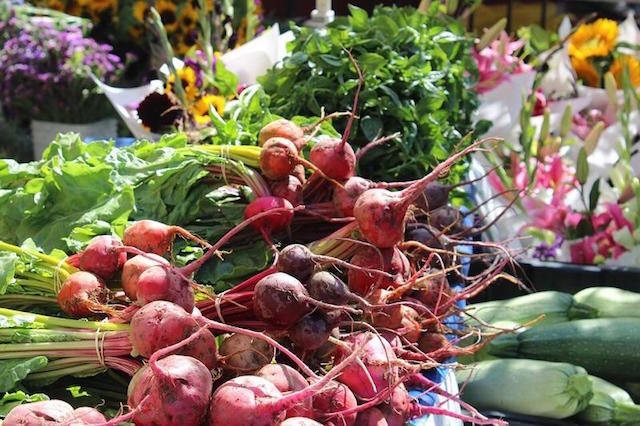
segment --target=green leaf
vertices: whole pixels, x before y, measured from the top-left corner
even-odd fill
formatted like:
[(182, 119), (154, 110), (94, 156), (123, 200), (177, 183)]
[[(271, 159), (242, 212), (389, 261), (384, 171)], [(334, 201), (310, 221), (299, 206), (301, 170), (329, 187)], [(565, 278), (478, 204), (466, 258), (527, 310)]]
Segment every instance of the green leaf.
[(29, 395), (22, 391), (18, 391), (10, 393), (5, 393), (0, 400), (0, 417), (4, 418), (15, 407), (24, 403), (29, 403), (49, 400), (49, 398), (46, 394), (38, 393)]
[(13, 253), (2, 253), (0, 256), (0, 294), (5, 294), (9, 285), (14, 282), (15, 271), (18, 260), (18, 256)]
[(588, 178), (589, 172), (589, 167), (586, 152), (584, 148), (581, 148), (578, 155), (576, 171), (576, 176), (579, 182), (583, 185), (585, 184)]
[(43, 356), (35, 356), (37, 357), (5, 360), (0, 360), (0, 392), (6, 392), (11, 390), (30, 373), (38, 370), (46, 366), (48, 362), (47, 357)]
[(594, 211), (598, 205), (598, 203), (600, 195), (600, 178), (598, 178), (594, 183), (590, 191), (589, 196), (589, 209), (590, 211)]
[(227, 69), (222, 61), (216, 61), (216, 67), (214, 81), (215, 86), (219, 89), (221, 96), (227, 97), (235, 94), (237, 89), (238, 83), (238, 77), (234, 73)]
[(357, 61), (359, 66), (362, 67), (362, 71), (365, 73), (374, 73), (381, 67), (387, 63), (387, 59), (380, 55), (374, 52), (368, 52), (361, 55), (360, 56)]
[(365, 10), (351, 4), (348, 5), (350, 16), (349, 21), (355, 30), (363, 30), (366, 28), (368, 21), (368, 16)]
[(366, 116), (361, 119), (360, 126), (364, 134), (367, 139), (372, 140), (377, 137), (381, 136), (381, 132), (383, 128), (383, 124), (381, 120), (377, 117)]

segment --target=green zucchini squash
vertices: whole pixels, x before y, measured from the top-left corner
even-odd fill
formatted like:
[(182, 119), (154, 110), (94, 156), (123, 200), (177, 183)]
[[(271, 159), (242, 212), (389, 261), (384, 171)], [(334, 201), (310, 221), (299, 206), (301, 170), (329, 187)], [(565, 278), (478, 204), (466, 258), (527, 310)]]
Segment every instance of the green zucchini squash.
[(570, 417), (585, 409), (592, 396), (592, 384), (585, 369), (570, 364), (518, 359), (499, 359), (479, 362), (471, 365), (469, 370), (460, 370), (456, 372), (456, 378), (462, 390), (462, 399), (479, 409), (494, 410), (559, 419)]
[(598, 317), (606, 318), (629, 317), (640, 318), (640, 293), (633, 292), (613, 287), (591, 287), (578, 292), (573, 298), (579, 302), (595, 308), (598, 313)]
[(587, 305), (575, 301), (573, 295), (556, 291), (545, 291), (530, 294), (506, 300), (486, 302), (468, 305), (465, 310), (468, 314), (465, 319), (466, 323), (471, 326), (481, 326), (480, 321), (491, 324), (498, 321), (510, 321), (522, 324), (533, 320), (544, 314), (544, 318), (536, 325), (551, 324), (579, 319), (596, 318), (597, 310)]
[(499, 336), (489, 344), (489, 355), (510, 358), (525, 358), (561, 362), (566, 362), (584, 367), (589, 373), (602, 377), (630, 381), (640, 380), (640, 318), (602, 318), (573, 321), (531, 328), (520, 333)]
[(624, 390), (600, 378), (594, 376), (590, 376), (593, 388), (593, 397), (589, 402), (586, 408), (576, 416), (582, 422), (592, 425), (608, 425), (623, 426), (640, 425), (640, 406), (635, 404), (630, 395)]

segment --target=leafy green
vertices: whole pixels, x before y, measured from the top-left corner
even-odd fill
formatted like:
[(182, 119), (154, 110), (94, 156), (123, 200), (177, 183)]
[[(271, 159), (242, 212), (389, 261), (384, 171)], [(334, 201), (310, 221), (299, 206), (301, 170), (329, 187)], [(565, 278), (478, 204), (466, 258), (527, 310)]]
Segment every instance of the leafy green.
[[(344, 49), (350, 50), (365, 74), (357, 112), (360, 118), (352, 129), (350, 141), (355, 147), (361, 147), (379, 134), (403, 133), (401, 138), (370, 151), (359, 164), (359, 174), (370, 178), (385, 180), (418, 178), (456, 150), (462, 136), (473, 130), (471, 115), (477, 107), (477, 97), (472, 88), (477, 72), (471, 53), (472, 40), (466, 36), (462, 24), (442, 14), (434, 7), (424, 14), (412, 8), (377, 7), (371, 16), (361, 9), (350, 5), (350, 16), (336, 19), (323, 33), (307, 28), (293, 27), (295, 38), (288, 47), (291, 54), (259, 80), (270, 97), (271, 112), (284, 117), (297, 115), (320, 116), (323, 106), (327, 113), (351, 110), (357, 85), (357, 74)], [(462, 163), (451, 169), (449, 181), (459, 181), (468, 166)], [(343, 131), (347, 118), (334, 121), (338, 130)]]
[(22, 358), (16, 359), (0, 360), (0, 392), (6, 392), (11, 390), (30, 373), (38, 370), (44, 367), (48, 364), (48, 359), (44, 356), (37, 356), (30, 358)]
[(20, 390), (13, 392), (9, 393), (5, 393), (0, 400), (0, 417), (3, 418), (15, 407), (24, 403), (29, 403), (49, 400), (48, 396), (42, 393), (28, 394)]
[[(18, 164), (11, 160), (0, 160), (0, 234), (5, 241), (18, 245), (28, 237), (44, 250), (60, 249), (66, 251), (79, 251), (94, 235), (114, 233), (121, 236), (128, 221), (145, 218), (186, 227), (209, 241), (215, 241), (242, 220), (242, 213), (251, 194), (245, 187), (230, 190), (223, 177), (212, 175), (206, 167), (213, 165), (223, 167), (232, 165), (232, 160), (189, 145), (183, 134), (167, 135), (158, 142), (139, 141), (127, 148), (115, 148), (112, 142), (101, 141), (85, 144), (76, 134), (59, 135), (45, 152), (42, 161), (26, 164)], [(232, 277), (240, 274), (227, 272), (208, 275), (200, 273), (197, 278), (204, 283), (214, 283), (219, 276)], [(254, 252), (250, 257), (255, 263), (254, 271), (264, 267), (265, 262)], [(251, 273), (250, 261), (238, 255), (242, 271)], [(243, 244), (251, 243), (256, 236), (243, 240)]]

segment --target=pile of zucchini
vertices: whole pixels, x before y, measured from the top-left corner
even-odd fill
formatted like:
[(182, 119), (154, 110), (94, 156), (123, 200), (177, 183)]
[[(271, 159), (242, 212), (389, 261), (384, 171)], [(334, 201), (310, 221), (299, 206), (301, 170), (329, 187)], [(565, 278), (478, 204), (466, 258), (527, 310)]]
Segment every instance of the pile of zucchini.
[(581, 291), (575, 295), (552, 291), (536, 293), (508, 300), (480, 303), (468, 306), (466, 321), (482, 328), (490, 342), (472, 358), (461, 359), (461, 363), (469, 363), (469, 368), (460, 370), (457, 374), (458, 383), (463, 387), (462, 398), (478, 408), (558, 419), (573, 417), (579, 424), (608, 425), (640, 425), (640, 405), (635, 405), (632, 396), (640, 387), (640, 294), (610, 287), (593, 287)]

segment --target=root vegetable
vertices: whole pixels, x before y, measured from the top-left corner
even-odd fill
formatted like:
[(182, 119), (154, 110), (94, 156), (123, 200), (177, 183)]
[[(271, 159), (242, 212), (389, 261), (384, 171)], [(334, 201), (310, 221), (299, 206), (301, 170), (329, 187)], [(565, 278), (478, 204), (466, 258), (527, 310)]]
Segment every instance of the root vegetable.
[(225, 368), (233, 371), (239, 373), (247, 374), (258, 370), (267, 365), (271, 362), (275, 355), (274, 349), (265, 341), (241, 334), (232, 334), (223, 340), (220, 346), (220, 350), (221, 362)]
[(79, 271), (70, 275), (64, 282), (57, 296), (57, 300), (62, 310), (69, 315), (73, 317), (90, 317), (101, 312), (109, 313), (110, 309), (106, 306), (108, 291), (102, 281), (96, 276), (88, 272)]
[(398, 285), (407, 279), (410, 272), (410, 266), (408, 260), (401, 251), (396, 248), (386, 249), (376, 249), (372, 247), (365, 246), (360, 248), (351, 259), (351, 264), (364, 268), (381, 270), (389, 273), (393, 277), (384, 277), (353, 269), (348, 271), (348, 284), (351, 291), (361, 296), (365, 296), (374, 288), (380, 288), (384, 289), (389, 287)]
[(318, 263), (314, 260), (313, 254), (307, 247), (301, 244), (292, 244), (285, 247), (281, 250), (276, 264), (278, 271), (289, 274), (301, 281), (306, 281), (311, 275)]
[(331, 334), (332, 328), (320, 312), (315, 311), (299, 319), (288, 331), (289, 337), (294, 344), (302, 350), (307, 351), (313, 351), (319, 348), (325, 344)]
[(351, 292), (346, 284), (341, 279), (329, 272), (325, 271), (320, 271), (313, 274), (309, 280), (307, 288), (311, 297), (317, 300), (336, 305), (344, 305), (348, 303), (367, 303), (362, 298)]
[(179, 355), (171, 355), (139, 370), (130, 383), (128, 391), (128, 403), (131, 408), (138, 408), (133, 418), (135, 424), (139, 426), (153, 426), (157, 425), (176, 426), (199, 426), (205, 418), (211, 396), (212, 380), (210, 371), (199, 361), (191, 357)]
[(440, 350), (448, 346), (449, 344), (444, 334), (438, 333), (428, 332), (423, 333), (418, 342), (418, 347), (420, 351), (428, 355), (435, 352)]
[[(274, 384), (281, 393), (285, 393), (304, 389), (308, 384), (303, 375), (290, 366), (283, 364), (268, 364), (261, 368), (255, 375), (263, 378)], [(313, 417), (312, 399), (309, 398), (287, 410), (285, 417), (288, 418)]]
[(179, 235), (186, 239), (191, 240), (205, 247), (210, 246), (207, 242), (201, 239), (180, 227), (167, 225), (160, 222), (145, 219), (135, 222), (128, 226), (124, 233), (123, 239), (124, 245), (135, 247), (146, 252), (162, 255), (168, 252), (176, 235)]
[(290, 202), (293, 206), (297, 206), (303, 204), (303, 197), (302, 190), (303, 186), (300, 180), (296, 176), (290, 175), (281, 180), (275, 181), (271, 184), (271, 192), (273, 196), (285, 199)]
[(125, 262), (122, 270), (121, 283), (123, 289), (126, 295), (130, 300), (135, 301), (137, 300), (137, 288), (139, 276), (148, 269), (154, 266), (169, 265), (168, 261), (162, 257), (155, 254), (150, 253), (147, 255), (137, 255)]
[(284, 138), (292, 142), (305, 138), (303, 129), (291, 121), (284, 119), (278, 119), (264, 126), (259, 132), (258, 139), (259, 146), (263, 146), (269, 139), (276, 137)]
[(292, 141), (281, 137), (273, 137), (266, 141), (260, 153), (260, 167), (263, 175), (272, 180), (277, 180), (284, 179), (289, 175), (293, 173), (295, 166), (299, 163), (298, 158), (298, 149)]
[[(133, 316), (130, 323), (131, 327), (130, 338), (135, 351), (145, 358), (149, 358), (154, 352), (182, 341), (200, 328), (197, 318), (187, 312), (179, 306), (173, 303), (165, 301), (154, 301), (140, 308)], [(217, 364), (216, 347), (216, 342), (212, 333), (207, 330), (201, 333), (195, 341), (191, 342), (181, 349), (179, 354), (191, 356), (199, 360), (209, 369), (215, 368)]]
[(124, 264), (126, 260), (126, 253), (119, 250), (123, 245), (121, 241), (115, 237), (107, 235), (103, 235), (93, 238), (83, 251), (68, 258), (66, 262), (84, 271), (90, 272), (106, 280), (110, 279)]
[(267, 236), (274, 232), (287, 228), (290, 224), (293, 217), (293, 206), (289, 201), (283, 198), (272, 196), (264, 196), (256, 199), (247, 205), (244, 214), (245, 219), (253, 217), (260, 213), (267, 212), (276, 209), (289, 209), (291, 210), (279, 211), (256, 220), (250, 225)]
[(337, 187), (334, 190), (332, 199), (336, 210), (341, 217), (350, 217), (354, 215), (354, 209), (355, 203), (358, 197), (367, 190), (374, 187), (374, 183), (368, 180), (358, 176), (352, 176), (344, 183), (343, 188)]
[(325, 175), (333, 179), (345, 181), (355, 175), (356, 157), (352, 147), (341, 139), (333, 138), (325, 138), (319, 140), (313, 147), (310, 152), (309, 157), (310, 161)]
[(167, 268), (163, 266), (153, 266), (139, 275), (137, 286), (136, 297), (138, 304), (143, 306), (151, 302), (162, 300), (172, 302), (183, 308), (186, 312), (192, 312), (195, 305), (195, 295), (192, 287), (189, 281), (185, 279), (185, 275), (179, 270), (175, 268)]
[(356, 423), (355, 421), (355, 426), (403, 426), (405, 423), (405, 418), (387, 409), (382, 409), (379, 407), (371, 407), (359, 413), (358, 412)]
[(83, 423), (89, 425), (99, 425), (107, 422), (107, 421), (104, 415), (94, 408), (90, 407), (80, 407), (74, 410), (74, 418), (79, 420)]
[(47, 400), (18, 405), (10, 411), (2, 422), (2, 426), (22, 426), (27, 425), (40, 426), (69, 424), (74, 415), (74, 410), (72, 406), (65, 402), (60, 400)]
[(478, 149), (479, 145), (486, 141), (478, 141), (461, 151), (452, 155), (437, 166), (427, 175), (402, 191), (392, 192), (385, 189), (377, 188), (369, 189), (359, 196), (354, 207), (354, 216), (364, 238), (375, 246), (382, 248), (391, 248), (403, 239), (405, 228), (405, 216), (410, 205), (417, 199), (428, 184), (434, 182), (438, 176), (447, 170), (457, 161), (464, 156)]
[[(345, 368), (344, 373), (337, 379), (350, 388), (356, 396), (363, 399), (372, 398), (379, 392), (388, 387), (390, 383), (397, 383), (398, 368), (395, 362), (396, 357), (390, 344), (384, 338), (368, 333), (360, 333), (349, 336), (343, 341), (350, 346), (355, 347), (364, 344), (359, 363), (354, 363)], [(338, 346), (338, 361), (347, 354), (344, 348)]]
[(294, 418), (289, 418), (282, 422), (279, 426), (322, 426), (322, 424), (317, 422), (316, 421), (309, 418), (303, 417), (292, 417)]
[(324, 425), (343, 426), (353, 426), (356, 420), (356, 412), (345, 416), (341, 415), (335, 416), (328, 416), (328, 413), (340, 412), (357, 407), (357, 401), (352, 391), (344, 384), (337, 382), (332, 382), (313, 396), (313, 407), (316, 414), (315, 418), (323, 420)]

